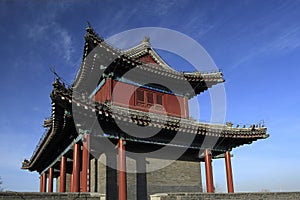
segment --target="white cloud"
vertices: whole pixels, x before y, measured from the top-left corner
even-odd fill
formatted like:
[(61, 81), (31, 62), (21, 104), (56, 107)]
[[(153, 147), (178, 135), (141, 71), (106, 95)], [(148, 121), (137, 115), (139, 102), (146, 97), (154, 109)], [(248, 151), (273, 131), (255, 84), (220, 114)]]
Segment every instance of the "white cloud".
[(262, 55), (276, 55), (285, 54), (295, 50), (300, 47), (300, 28), (297, 20), (291, 21), (292, 18), (299, 18), (299, 13), (298, 11), (299, 5), (297, 2), (285, 2), (278, 6), (272, 7), (272, 11), (266, 13), (260, 18), (256, 18), (256, 20), (250, 21), (245, 28), (240, 30), (236, 33), (235, 38), (244, 38), (244, 40), (246, 36), (251, 43), (247, 50), (245, 48), (245, 54), (239, 58), (233, 66), (233, 69), (243, 63)]
[(200, 13), (196, 12), (191, 15), (191, 16), (187, 21), (187, 23), (183, 25), (184, 29), (185, 30), (189, 30), (196, 39), (200, 39), (201, 38), (212, 30), (219, 25), (220, 22), (218, 21), (213, 22), (213, 23), (209, 21), (206, 15), (208, 14), (206, 13)]
[[(277, 38), (270, 43), (270, 48), (276, 50), (293, 50), (299, 47), (300, 45), (300, 27), (298, 26), (293, 26), (295, 27), (290, 27), (282, 32)], [(264, 50), (267, 51), (267, 49)]]
[[(42, 16), (31, 22), (25, 25), (24, 31), (29, 39), (35, 43), (43, 43), (44, 46), (50, 46), (51, 50), (60, 54), (66, 62), (71, 62), (71, 56), (74, 51), (73, 43), (71, 35), (68, 30), (61, 26), (57, 21), (57, 16), (59, 11), (64, 8), (64, 4), (47, 5), (54, 7), (51, 12), (44, 12)], [(33, 9), (35, 9), (33, 5)]]
[[(284, 54), (295, 50), (300, 47), (300, 27), (292, 26), (279, 33), (275, 36), (273, 36), (272, 32), (271, 34), (272, 30), (269, 30), (269, 37), (268, 39), (264, 41), (260, 41), (261, 45), (253, 45), (249, 50), (251, 51), (248, 51), (235, 62), (232, 66), (232, 68), (236, 68), (237, 67), (241, 64), (262, 55), (273, 55)], [(253, 43), (257, 43), (257, 41), (253, 41)]]
[(154, 5), (156, 5), (154, 10), (155, 14), (161, 16), (166, 15), (171, 8), (177, 4), (177, 2), (176, 1), (162, 0), (157, 0), (153, 2), (156, 4)]
[(65, 61), (70, 62), (71, 60), (71, 56), (74, 51), (74, 47), (73, 47), (71, 35), (69, 34), (67, 30), (61, 27), (55, 22), (49, 23), (45, 22), (41, 22), (36, 24), (27, 26), (27, 29), (29, 29), (28, 34), (27, 36), (35, 42), (45, 42), (49, 44), (49, 46), (53, 48), (53, 50), (58, 52), (65, 60)]
[(68, 63), (71, 59), (71, 55), (74, 51), (74, 49), (72, 43), (72, 39), (70, 35), (67, 30), (57, 27), (57, 29), (55, 29), (56, 35), (58, 36), (57, 39), (57, 43), (55, 43), (56, 50), (57, 49), (61, 51), (59, 52), (63, 55), (64, 59), (68, 61)]

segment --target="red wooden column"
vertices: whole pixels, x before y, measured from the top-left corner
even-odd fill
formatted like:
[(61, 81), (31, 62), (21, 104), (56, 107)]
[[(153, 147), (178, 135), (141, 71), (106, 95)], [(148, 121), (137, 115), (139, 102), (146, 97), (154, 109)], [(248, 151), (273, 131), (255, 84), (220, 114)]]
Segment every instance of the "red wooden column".
[(67, 158), (64, 156), (61, 157), (60, 168), (60, 185), (59, 192), (66, 192), (66, 164)]
[(80, 173), (80, 145), (78, 144), (74, 144), (73, 153), (73, 165), (72, 178), (71, 187), (72, 191), (70, 192), (79, 192), (79, 185), (80, 177), (79, 179)]
[(41, 173), (40, 180), (40, 192), (46, 192), (46, 183), (47, 177), (45, 173), (43, 173), (42, 175)]
[(81, 183), (81, 192), (88, 192), (88, 185), (89, 161), (89, 135), (86, 134), (84, 137), (82, 153), (82, 169), (81, 176), (82, 180), (80, 181)]
[(123, 139), (119, 139), (118, 144), (118, 182), (119, 200), (125, 200), (127, 199), (126, 182), (126, 158), (125, 151), (124, 140)]
[(204, 154), (205, 165), (206, 175), (206, 181), (207, 193), (214, 193), (213, 175), (212, 170), (212, 164), (211, 151), (207, 149), (205, 149)]
[(233, 179), (232, 170), (231, 161), (230, 152), (228, 151), (226, 151), (225, 156), (226, 172), (227, 181), (228, 193), (234, 193)]
[(48, 192), (53, 192), (53, 167), (51, 167), (49, 168), (48, 181)]
[(48, 190), (46, 189), (47, 183), (47, 176), (46, 171), (43, 175), (43, 192), (46, 192)]
[(43, 177), (44, 176), (40, 175), (40, 192), (43, 192)]

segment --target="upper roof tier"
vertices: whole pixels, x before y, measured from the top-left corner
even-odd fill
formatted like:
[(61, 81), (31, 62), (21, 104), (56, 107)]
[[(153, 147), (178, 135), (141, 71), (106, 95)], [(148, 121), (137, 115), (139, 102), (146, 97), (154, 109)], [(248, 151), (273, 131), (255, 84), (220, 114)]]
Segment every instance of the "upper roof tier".
[(129, 58), (138, 60), (147, 65), (148, 64), (153, 64), (158, 66), (163, 69), (171, 71), (176, 71), (166, 63), (156, 52), (152, 47), (150, 43), (150, 37), (145, 37), (141, 42), (141, 43), (134, 47), (123, 51), (121, 51), (129, 57)]
[(197, 72), (185, 72), (177, 71), (166, 63), (151, 46), (149, 37), (144, 38), (141, 43), (134, 47), (126, 50), (121, 50), (110, 45), (102, 38), (89, 26), (86, 30), (84, 51), (82, 64), (73, 83), (73, 87), (79, 87), (89, 93), (95, 89), (95, 82), (98, 83), (104, 78), (108, 76), (118, 79), (119, 78), (125, 78), (142, 85), (150, 83), (160, 83), (161, 85), (169, 87), (173, 93), (191, 98), (216, 84), (224, 82), (223, 74), (219, 71), (212, 72), (208, 73), (196, 71)]

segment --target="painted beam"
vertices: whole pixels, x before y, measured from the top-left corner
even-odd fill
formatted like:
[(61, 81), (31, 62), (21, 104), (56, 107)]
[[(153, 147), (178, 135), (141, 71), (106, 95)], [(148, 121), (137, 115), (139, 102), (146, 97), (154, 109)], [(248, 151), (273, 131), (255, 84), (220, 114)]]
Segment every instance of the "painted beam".
[(74, 140), (60, 155), (47, 167), (41, 172), (41, 174), (46, 173), (49, 169), (49, 168), (53, 166), (58, 162), (60, 161), (61, 157), (65, 155), (66, 153), (72, 149), (73, 149), (74, 144), (81, 140), (83, 136), (84, 135), (79, 134), (81, 135), (78, 135), (78, 137), (74, 139)]

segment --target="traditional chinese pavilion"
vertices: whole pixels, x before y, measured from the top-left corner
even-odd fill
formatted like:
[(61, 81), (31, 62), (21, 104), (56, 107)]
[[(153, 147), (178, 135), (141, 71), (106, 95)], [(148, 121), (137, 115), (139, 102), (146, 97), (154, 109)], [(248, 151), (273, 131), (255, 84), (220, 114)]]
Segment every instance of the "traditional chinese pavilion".
[[(150, 194), (166, 192), (202, 192), (200, 162), (205, 162), (206, 184), (206, 190), (210, 193), (214, 192), (213, 176), (211, 163), (212, 159), (225, 158), (228, 192), (234, 192), (230, 156), (230, 151), (234, 148), (268, 137), (267, 130), (264, 126), (253, 125), (249, 127), (234, 127), (230, 124), (212, 124), (195, 121), (189, 117), (188, 100), (212, 87), (217, 84), (225, 82), (221, 72), (204, 73), (200, 72), (180, 72), (175, 70), (166, 63), (151, 46), (149, 38), (145, 38), (139, 45), (127, 50), (121, 50), (113, 47), (96, 34), (94, 30), (89, 26), (86, 30), (83, 60), (73, 84), (67, 87), (59, 78), (53, 84), (53, 89), (50, 95), (52, 102), (52, 114), (50, 118), (44, 120), (45, 133), (40, 140), (31, 158), (22, 162), (22, 169), (37, 171), (40, 175), (40, 192), (52, 192), (55, 179), (57, 192), (97, 192), (106, 194), (106, 199), (139, 199), (147, 199)], [(165, 160), (176, 160), (165, 167), (154, 171), (148, 169), (153, 161), (163, 161)], [(158, 154), (153, 153), (166, 147), (169, 149)], [(126, 173), (130, 167), (136, 169), (131, 173)]]

